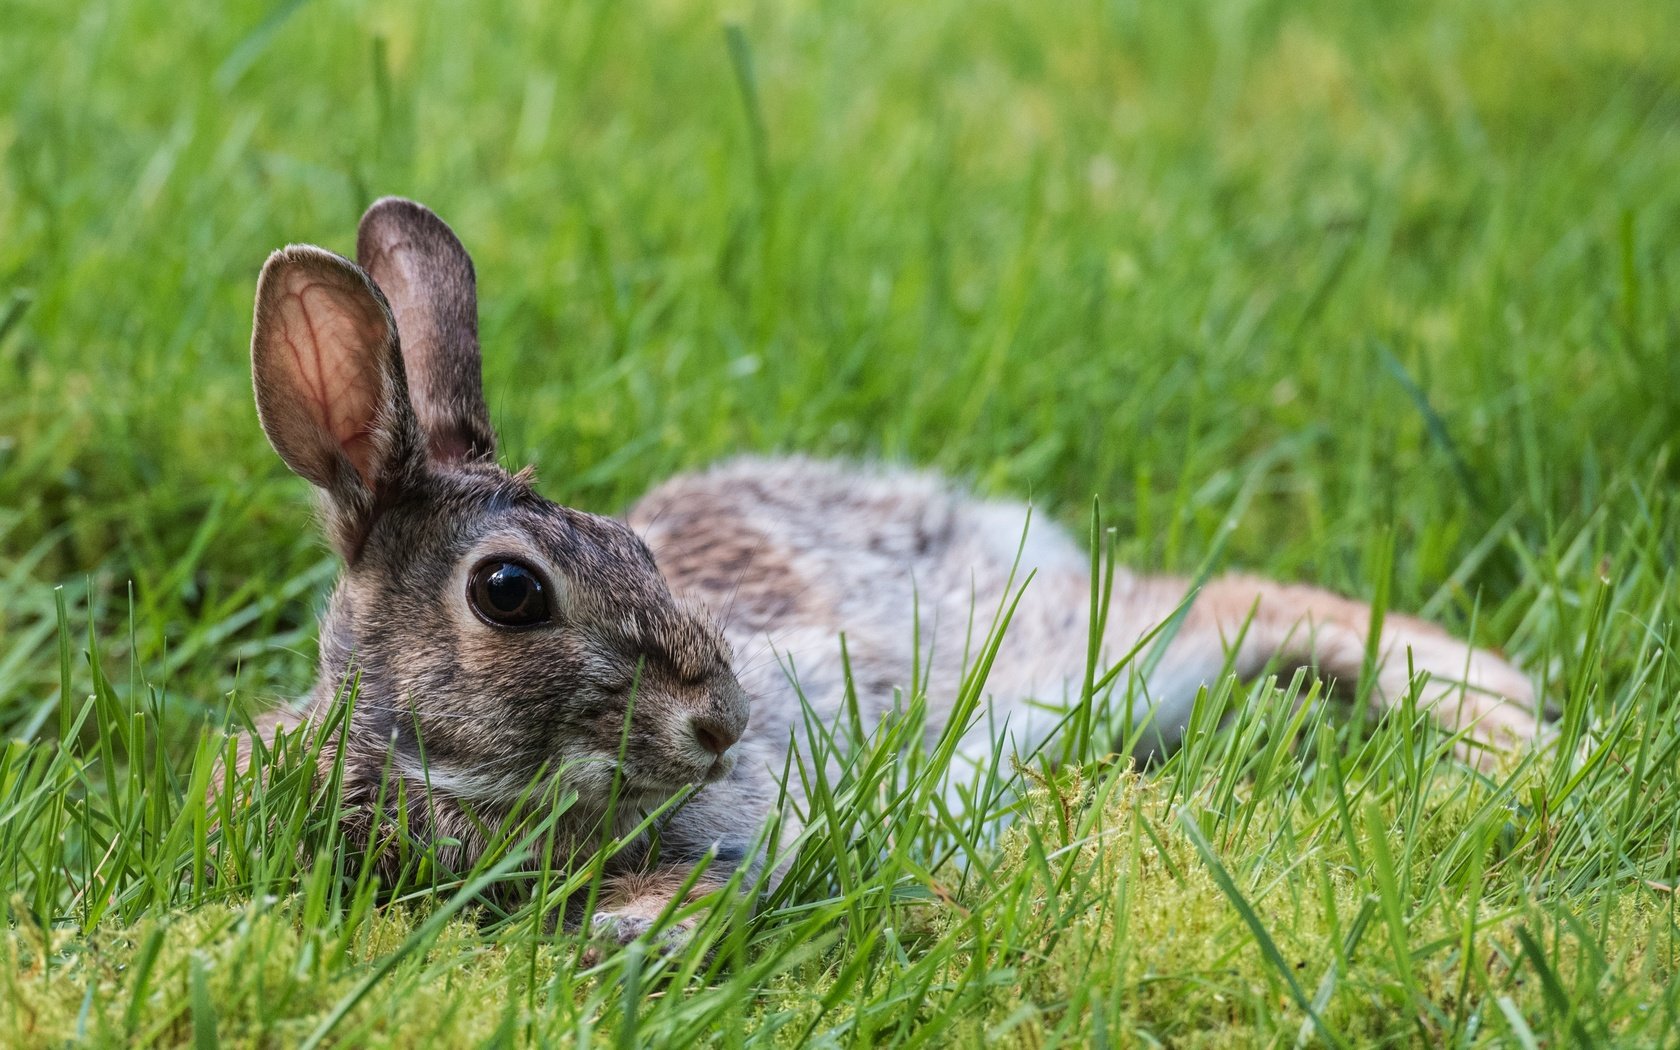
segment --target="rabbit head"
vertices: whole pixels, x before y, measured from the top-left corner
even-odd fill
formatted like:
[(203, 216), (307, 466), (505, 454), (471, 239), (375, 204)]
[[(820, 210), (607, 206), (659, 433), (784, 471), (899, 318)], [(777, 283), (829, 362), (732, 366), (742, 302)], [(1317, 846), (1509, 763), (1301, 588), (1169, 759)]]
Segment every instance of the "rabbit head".
[(318, 714), (354, 689), (356, 700), (345, 746), (347, 780), (366, 782), (392, 774), (463, 803), (490, 804), (515, 798), (541, 776), (558, 778), (583, 800), (602, 800), (612, 790), (656, 798), (727, 775), (749, 711), (724, 638), (702, 611), (676, 602), (643, 541), (619, 521), (558, 506), (536, 493), (529, 471), (511, 474), (495, 464), (495, 441), (481, 387), (473, 266), (461, 243), (435, 214), (409, 201), (387, 198), (372, 205), (359, 226), (357, 263), (313, 246), (290, 246), (269, 257), (257, 286), (252, 352), (256, 401), (263, 429), (286, 465), (315, 486), (326, 537), (343, 560), (343, 571), (322, 621), (320, 670), (309, 713)]

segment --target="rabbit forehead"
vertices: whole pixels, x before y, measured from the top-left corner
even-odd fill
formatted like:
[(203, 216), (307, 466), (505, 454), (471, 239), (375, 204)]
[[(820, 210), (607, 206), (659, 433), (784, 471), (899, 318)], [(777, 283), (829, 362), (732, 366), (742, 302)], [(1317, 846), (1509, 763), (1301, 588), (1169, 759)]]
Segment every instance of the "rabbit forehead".
[(456, 556), (451, 589), (460, 590), (472, 568), (489, 558), (506, 557), (526, 560), (547, 577), (558, 593), (557, 601), (577, 624), (586, 623), (604, 635), (603, 641), (646, 652), (676, 669), (681, 677), (699, 677), (729, 658), (727, 644), (702, 607), (676, 601), (644, 541), (624, 522), (557, 505), (528, 491), (512, 498), (500, 497), (490, 501), (467, 530)]
[(513, 475), (493, 465), (485, 464), (431, 472), (424, 483), (397, 500), (380, 523), (377, 550), (399, 564), (437, 556), (453, 560), (492, 554), (497, 545), (541, 563), (556, 584), (573, 584), (584, 590), (607, 590), (617, 602), (643, 597), (669, 602), (669, 589), (642, 540), (623, 522), (568, 508), (546, 499), (533, 490), (528, 470)]
[[(525, 477), (489, 468), (431, 476), (428, 490), (416, 493), (386, 518), (376, 546), (381, 555), (350, 571), (377, 588), (432, 593), (443, 587), (446, 614), (466, 614), (465, 604), (452, 599), (465, 593), (468, 574), (485, 560), (499, 556), (527, 562), (549, 580), (553, 599), (572, 628), (583, 628), (603, 644), (649, 656), (684, 679), (696, 679), (729, 662), (728, 645), (704, 609), (676, 601), (645, 543), (625, 522), (561, 506), (535, 493)], [(452, 617), (475, 633), (482, 625)]]
[(567, 518), (557, 522), (548, 514), (526, 522), (512, 514), (478, 537), (456, 564), (457, 590), (461, 589), (473, 567), (499, 555), (526, 558), (552, 581), (561, 593), (558, 604), (567, 611), (574, 627), (586, 627), (606, 647), (649, 657), (681, 679), (698, 680), (730, 661), (727, 643), (702, 607), (676, 601), (640, 539), (620, 522), (559, 508)]
[(529, 493), (526, 497), (489, 506), (473, 527), (463, 561), (495, 555), (498, 544), (510, 553), (521, 550), (539, 564), (556, 584), (567, 589), (568, 599), (602, 612), (614, 608), (669, 607), (672, 603), (669, 588), (644, 544), (629, 527), (616, 520), (566, 508)]

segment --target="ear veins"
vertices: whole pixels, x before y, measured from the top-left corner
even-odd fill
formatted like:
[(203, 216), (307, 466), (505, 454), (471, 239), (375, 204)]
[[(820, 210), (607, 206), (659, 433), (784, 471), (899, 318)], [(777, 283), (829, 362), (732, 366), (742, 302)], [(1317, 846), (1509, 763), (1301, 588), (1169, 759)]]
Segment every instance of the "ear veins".
[(347, 301), (342, 290), (311, 276), (290, 273), (280, 302), (282, 338), (289, 350), (299, 386), (315, 410), (315, 414), (370, 490), (376, 487), (378, 421), (383, 394), (379, 362), (354, 355), (324, 353), (324, 346), (377, 346), (388, 343), (390, 335), (382, 317), (370, 317), (363, 305)]

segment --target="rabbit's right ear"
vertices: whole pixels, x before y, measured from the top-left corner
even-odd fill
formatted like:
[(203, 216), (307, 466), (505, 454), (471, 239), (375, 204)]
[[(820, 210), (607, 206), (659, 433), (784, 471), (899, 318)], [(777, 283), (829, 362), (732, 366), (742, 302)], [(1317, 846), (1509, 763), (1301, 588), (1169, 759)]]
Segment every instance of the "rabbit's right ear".
[(402, 486), (410, 473), (424, 470), (424, 446), (408, 397), (396, 324), (382, 294), (356, 264), (318, 247), (294, 245), (273, 253), (264, 266), (257, 288), (252, 346), (253, 380), (259, 417), (272, 446), (291, 469), (323, 491), (329, 539), (348, 561), (359, 551), (381, 496)]

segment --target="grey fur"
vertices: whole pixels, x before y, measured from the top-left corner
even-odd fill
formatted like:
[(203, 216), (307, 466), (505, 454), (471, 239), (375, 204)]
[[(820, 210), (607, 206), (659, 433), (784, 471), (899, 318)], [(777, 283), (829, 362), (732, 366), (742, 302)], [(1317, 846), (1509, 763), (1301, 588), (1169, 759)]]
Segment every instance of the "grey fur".
[[(1012, 566), (1038, 574), (1020, 603), (988, 684), (989, 715), (963, 743), (967, 758), (983, 763), (999, 731), (1025, 752), (1043, 742), (1077, 693), (1087, 639), (1089, 560), (1067, 534), (1012, 503), (978, 501), (930, 474), (793, 459), (745, 459), (665, 482), (632, 510), (626, 523), (554, 505), (487, 458), (494, 446), (481, 391), (471, 262), (447, 226), (417, 203), (384, 198), (363, 219), (357, 253), (374, 277), (323, 250), (290, 248), (271, 257), (259, 286), (253, 345), (257, 397), (264, 427), (285, 461), (322, 490), (326, 528), (347, 562), (322, 622), (318, 685), (292, 720), (322, 717), (353, 678), (361, 689), (345, 753), (352, 831), (365, 841), (374, 834), (373, 802), (388, 771), (428, 796), (418, 832), (461, 840), (448, 860), (464, 866), (485, 846), (478, 819), (493, 821), (544, 770), (579, 793), (561, 845), (579, 848), (602, 818), (615, 773), (635, 802), (654, 805), (688, 783), (703, 787), (660, 827), (660, 865), (640, 871), (635, 850), (610, 866), (605, 926), (624, 937), (644, 929), (708, 849), (719, 861), (697, 889), (712, 886), (731, 864), (764, 862), (746, 851), (769, 816), (801, 707), (790, 671), (821, 718), (835, 717), (847, 692), (838, 639), (844, 631), (855, 689), (869, 719), (885, 713), (920, 658), (927, 675), (932, 733), (944, 722), (977, 638), (968, 632), (1006, 600)], [(1230, 666), (1249, 677), (1274, 664), (1311, 666), (1350, 682), (1364, 663), (1370, 608), (1321, 590), (1232, 575), (1203, 587), (1153, 674), (1127, 683), (1135, 718), (1154, 718), (1156, 747), (1175, 747), (1198, 687)], [(1408, 691), (1407, 657), (1433, 677), (1423, 696), (1439, 720), (1475, 741), (1510, 747), (1538, 736), (1531, 683), (1513, 667), (1414, 618), (1389, 615), (1379, 645), (1374, 701), (1389, 706)], [(319, 317), (391, 318), (376, 283), (393, 282), (391, 332), (373, 324), (325, 326), (356, 338), (316, 344), (342, 375), (372, 377), (353, 448), (337, 443), (328, 399), (273, 363), (296, 338), (276, 295), (314, 280), (331, 283)], [(551, 625), (517, 630), (492, 628), (468, 613), (463, 579), (477, 558), (516, 555), (551, 574), (562, 612)], [(1103, 643), (1108, 663), (1179, 608), (1189, 584), (1119, 572)], [(716, 764), (696, 750), (697, 724), (738, 740)], [(641, 670), (624, 763), (617, 762), (628, 680)]]

